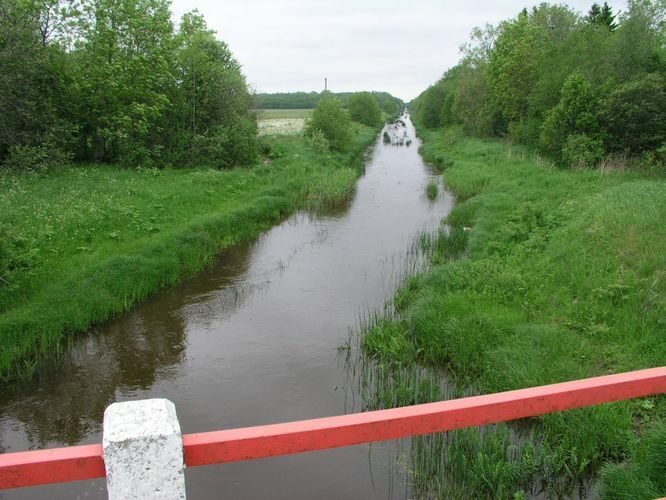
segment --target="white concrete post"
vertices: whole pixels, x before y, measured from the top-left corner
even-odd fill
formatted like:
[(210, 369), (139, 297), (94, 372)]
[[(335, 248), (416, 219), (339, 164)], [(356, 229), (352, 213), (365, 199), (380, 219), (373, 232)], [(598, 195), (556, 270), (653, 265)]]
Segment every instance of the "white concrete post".
[(103, 449), (106, 472), (107, 489), (110, 500), (137, 498), (146, 499), (185, 499), (184, 461), (181, 431), (174, 404), (167, 399), (151, 399), (111, 404), (105, 411), (103, 427)]

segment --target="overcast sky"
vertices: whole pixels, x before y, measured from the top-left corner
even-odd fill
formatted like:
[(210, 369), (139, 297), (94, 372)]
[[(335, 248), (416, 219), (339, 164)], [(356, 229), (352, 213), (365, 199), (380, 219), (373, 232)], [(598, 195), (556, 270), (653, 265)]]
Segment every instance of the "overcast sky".
[[(460, 59), (459, 46), (468, 39), (472, 28), (515, 16), (524, 7), (536, 4), (518, 0), (485, 1), (477, 0), (335, 0), (329, 1), (307, 0), (173, 0), (173, 10), (176, 17), (196, 8), (203, 14), (208, 23), (229, 46), (241, 64), (251, 86), (258, 92), (323, 91), (324, 77), (328, 77), (329, 87), (332, 91), (385, 90), (407, 101), (416, 96)], [(569, 0), (568, 4), (578, 11), (587, 12), (593, 0)], [(624, 1), (609, 1), (615, 12), (625, 6)]]

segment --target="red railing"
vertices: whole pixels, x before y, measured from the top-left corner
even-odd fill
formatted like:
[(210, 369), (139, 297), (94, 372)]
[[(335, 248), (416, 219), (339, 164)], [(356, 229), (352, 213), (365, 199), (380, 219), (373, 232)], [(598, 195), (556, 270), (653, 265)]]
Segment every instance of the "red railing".
[[(666, 393), (666, 367), (655, 368), (506, 392), (378, 411), (286, 423), (183, 435), (185, 465), (189, 467), (270, 457), (352, 445), (457, 429), (541, 415), (548, 413), (645, 396)], [(66, 448), (11, 453), (0, 455), (0, 489), (105, 477), (102, 445), (86, 445)]]

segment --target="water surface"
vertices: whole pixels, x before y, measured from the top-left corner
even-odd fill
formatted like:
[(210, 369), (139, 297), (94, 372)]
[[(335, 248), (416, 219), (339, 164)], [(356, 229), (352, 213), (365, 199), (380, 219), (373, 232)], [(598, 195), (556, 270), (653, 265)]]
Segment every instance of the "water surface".
[[(433, 201), (427, 199), (423, 191), (429, 180), (439, 183), (438, 176), (421, 161), (412, 123), (407, 119), (405, 128), (391, 130), (411, 146), (385, 145), (380, 134), (352, 199), (337, 209), (315, 215), (298, 212), (257, 239), (222, 253), (211, 268), (171, 290), (153, 297), (134, 310), (74, 340), (63, 364), (33, 384), (0, 389), (0, 452), (100, 442), (103, 411), (111, 402), (164, 396), (175, 403), (183, 432), (189, 433), (336, 415), (359, 409), (338, 351), (362, 316), (381, 307), (392, 294), (405, 270), (406, 255), (419, 231), (434, 229), (453, 206), (453, 197), (440, 186), (440, 195)], [(186, 472), (188, 498), (404, 498), (407, 491), (392, 446), (376, 444), (247, 462), (194, 468)], [(22, 489), (0, 493), (1, 498), (105, 497), (104, 480)]]

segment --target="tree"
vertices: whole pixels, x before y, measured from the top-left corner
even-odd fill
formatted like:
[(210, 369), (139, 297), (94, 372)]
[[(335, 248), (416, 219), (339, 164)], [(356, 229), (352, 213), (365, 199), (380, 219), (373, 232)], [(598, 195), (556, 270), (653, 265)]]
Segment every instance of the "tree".
[(604, 102), (602, 114), (602, 121), (608, 133), (607, 146), (609, 150), (637, 154), (661, 147), (666, 141), (666, 80), (663, 74), (647, 74), (639, 80), (626, 83), (616, 88)]
[(173, 48), (173, 28), (168, 0), (94, 0), (85, 4), (81, 26), (84, 39), (79, 47), (77, 84), (81, 99), (80, 118), (84, 156), (97, 161), (113, 161), (127, 154), (145, 153), (149, 149), (151, 136), (157, 136), (161, 121), (169, 105), (168, 90), (173, 83), (171, 72)]
[(602, 7), (598, 5), (600, 4), (594, 3), (590, 9), (586, 18), (586, 21), (591, 24), (600, 26), (604, 26), (613, 32), (617, 28), (617, 24), (615, 22), (615, 16), (612, 11), (612, 8), (605, 1)]
[(381, 111), (376, 99), (373, 95), (367, 92), (359, 92), (361, 93), (356, 93), (349, 97), (347, 104), (348, 109), (352, 120), (362, 123), (369, 126), (376, 126), (381, 121)]
[(522, 13), (515, 20), (503, 23), (494, 48), (489, 64), (489, 68), (491, 95), (491, 101), (507, 125), (511, 122), (516, 122), (527, 115), (529, 103), (528, 97), (537, 75), (538, 59), (535, 49), (537, 45), (537, 33), (534, 27), (529, 22), (529, 16)]
[[(57, 139), (61, 140), (65, 136), (63, 123), (58, 111), (63, 108), (67, 108), (67, 103), (63, 101), (63, 64), (64, 52), (57, 46), (47, 45), (48, 38), (40, 21), (42, 14), (38, 3), (16, 0), (0, 0), (0, 162), (2, 162), (12, 148), (20, 146), (36, 147), (45, 141), (52, 143), (56, 140), (52, 131), (57, 127), (62, 132)], [(49, 28), (48, 34), (52, 33), (53, 28)]]
[[(561, 160), (564, 146), (568, 145), (570, 151), (580, 151), (583, 145), (587, 144), (596, 149), (601, 140), (601, 131), (598, 118), (601, 100), (600, 92), (579, 72), (574, 72), (567, 80), (562, 87), (560, 101), (548, 114), (541, 128), (541, 149)], [(573, 136), (577, 136), (574, 143), (568, 140)]]
[(10, 148), (20, 144), (34, 142), (39, 138), (43, 130), (40, 119), (40, 103), (42, 94), (39, 83), (41, 70), (45, 65), (45, 54), (40, 46), (35, 23), (29, 20), (17, 2), (13, 0), (0, 0), (0, 160), (5, 157)]
[(333, 150), (342, 151), (347, 147), (351, 140), (351, 124), (349, 114), (343, 107), (342, 102), (339, 98), (332, 96), (327, 96), (320, 99), (306, 126), (305, 133), (310, 136), (318, 130), (321, 132), (328, 141), (330, 146)]
[(487, 67), (483, 64), (472, 65), (463, 63), (457, 77), (457, 83), (451, 112), (453, 120), (457, 120), (462, 123), (464, 130), (468, 133), (479, 136), (491, 135), (493, 131), (493, 119), (489, 102), (489, 91)]
[(213, 31), (208, 28), (204, 19), (196, 10), (183, 16), (176, 39), (175, 70), (175, 79), (178, 85), (172, 98), (173, 105), (168, 117), (168, 125), (174, 139), (170, 143), (172, 160), (180, 164), (205, 163), (224, 168), (234, 165), (251, 163), (255, 157), (256, 123), (251, 114), (252, 99), (240, 66), (224, 42), (217, 40)]
[(446, 96), (445, 85), (441, 79), (440, 81), (428, 88), (419, 98), (419, 104), (416, 109), (416, 117), (419, 122), (426, 127), (431, 128), (442, 126), (442, 109)]
[(653, 1), (647, 0), (629, 0), (628, 8), (622, 15), (620, 24), (614, 34), (613, 43), (613, 64), (617, 67), (616, 78), (621, 82), (637, 79), (650, 72), (666, 72), (666, 60), (664, 44), (666, 21), (666, 3), (660, 0)]

